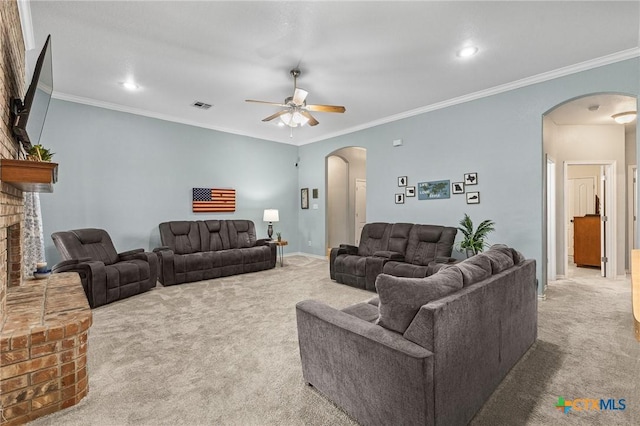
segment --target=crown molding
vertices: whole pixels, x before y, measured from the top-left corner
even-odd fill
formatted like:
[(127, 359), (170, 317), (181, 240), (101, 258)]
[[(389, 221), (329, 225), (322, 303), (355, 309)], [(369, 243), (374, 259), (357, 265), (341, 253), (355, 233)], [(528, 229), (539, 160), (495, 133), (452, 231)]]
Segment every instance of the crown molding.
[(268, 139), (234, 129), (214, 126), (159, 113), (91, 99), (54, 91), (52, 95), (53, 98), (137, 115), (228, 133), (290, 145), (301, 146), (337, 137), (433, 111), (449, 107), (520, 88), (618, 62), (635, 58), (640, 56), (640, 48), (633, 48), (616, 53), (536, 75), (505, 84), (447, 100), (386, 117), (342, 130), (304, 141), (286, 142)]
[(121, 105), (97, 100), (90, 98), (81, 97), (60, 92), (54, 91), (52, 97), (59, 100), (67, 101), (121, 112), (128, 113), (171, 122), (218, 131), (226, 133), (249, 137), (257, 139), (267, 140), (273, 142), (297, 145), (294, 143), (290, 143), (267, 139), (248, 133), (238, 131), (238, 130), (221, 127), (213, 126), (169, 115), (162, 114), (150, 111)]
[(626, 60), (635, 58), (640, 56), (640, 48), (633, 48), (609, 55), (576, 64), (522, 79), (476, 92), (429, 105), (387, 117), (327, 135), (320, 138), (315, 138), (299, 144), (302, 145), (313, 143), (367, 129), (373, 127), (407, 118), (456, 105), (520, 88), (599, 67)]

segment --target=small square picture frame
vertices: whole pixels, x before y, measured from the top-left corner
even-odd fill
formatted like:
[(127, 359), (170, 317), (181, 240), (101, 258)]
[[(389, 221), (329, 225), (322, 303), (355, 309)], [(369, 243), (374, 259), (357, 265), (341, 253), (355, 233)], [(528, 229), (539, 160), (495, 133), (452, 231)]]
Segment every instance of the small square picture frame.
[(405, 187), (405, 196), (408, 197), (415, 197), (416, 195), (416, 188), (415, 186)]
[(399, 176), (398, 179), (398, 187), (406, 187), (408, 184), (408, 177), (406, 176)]
[(403, 193), (396, 193), (395, 196), (395, 204), (404, 204), (405, 200), (405, 194)]
[(480, 202), (480, 193), (478, 192), (467, 192), (466, 195), (466, 203), (469, 204), (479, 204)]
[(464, 194), (465, 192), (465, 186), (464, 182), (452, 182), (451, 185), (452, 185), (451, 189), (451, 193), (454, 194)]
[(473, 172), (471, 173), (465, 173), (464, 176), (464, 184), (467, 185), (477, 185), (478, 183), (478, 174), (477, 172)]

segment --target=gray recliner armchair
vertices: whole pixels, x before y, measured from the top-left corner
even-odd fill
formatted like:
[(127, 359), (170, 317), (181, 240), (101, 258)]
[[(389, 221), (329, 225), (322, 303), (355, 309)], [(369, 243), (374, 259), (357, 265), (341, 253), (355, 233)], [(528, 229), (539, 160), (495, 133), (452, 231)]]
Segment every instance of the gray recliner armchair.
[(108, 233), (101, 229), (90, 228), (52, 233), (52, 238), (56, 247), (64, 260), (52, 268), (53, 273), (68, 272), (78, 272), (91, 309), (93, 308), (145, 292), (156, 286), (158, 271), (158, 261), (155, 253), (146, 252), (141, 248), (120, 253), (117, 252)]

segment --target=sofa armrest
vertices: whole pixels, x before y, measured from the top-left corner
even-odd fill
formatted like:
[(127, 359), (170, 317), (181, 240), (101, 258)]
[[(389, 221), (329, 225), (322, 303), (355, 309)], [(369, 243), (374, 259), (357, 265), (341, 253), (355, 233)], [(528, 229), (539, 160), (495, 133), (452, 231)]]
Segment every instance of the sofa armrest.
[(174, 265), (174, 252), (169, 246), (163, 246), (154, 248), (153, 253), (157, 256), (158, 264), (158, 279), (164, 286), (176, 284), (176, 279)]
[(330, 273), (330, 278), (335, 281), (335, 262), (336, 258), (340, 255), (358, 255), (358, 248), (354, 246), (346, 244), (342, 244), (338, 247), (331, 248), (329, 259)]
[(378, 251), (374, 252), (374, 257), (379, 257), (387, 259), (387, 260), (398, 261), (404, 262), (405, 258), (403, 257), (405, 256), (400, 253), (392, 251)]
[(53, 273), (68, 272), (77, 272), (80, 276), (84, 290), (91, 308), (101, 306), (107, 303), (107, 291), (106, 272), (105, 263), (98, 261), (93, 261), (88, 258), (68, 260), (57, 263), (52, 269)]
[(261, 246), (268, 245), (274, 241), (271, 239), (257, 239), (255, 245), (256, 246)]
[(118, 253), (118, 257), (122, 260), (127, 260), (124, 258), (130, 257), (136, 254), (145, 252), (143, 248), (137, 248), (139, 249), (135, 249), (127, 251), (120, 253)]
[(357, 255), (358, 253), (358, 247), (353, 245), (345, 244), (340, 244), (339, 248), (342, 249), (344, 249), (346, 254), (353, 255)]
[(400, 335), (314, 300), (306, 300), (296, 304), (296, 311), (299, 345), (304, 380), (314, 386), (323, 394), (363, 424), (406, 424), (409, 418), (416, 424), (434, 424), (433, 397), (433, 353), (405, 339)]
[(85, 257), (85, 258), (65, 260), (60, 262), (56, 264), (52, 267), (52, 272), (55, 273), (66, 272), (71, 271), (75, 271), (75, 267), (80, 263), (91, 261), (91, 257)]

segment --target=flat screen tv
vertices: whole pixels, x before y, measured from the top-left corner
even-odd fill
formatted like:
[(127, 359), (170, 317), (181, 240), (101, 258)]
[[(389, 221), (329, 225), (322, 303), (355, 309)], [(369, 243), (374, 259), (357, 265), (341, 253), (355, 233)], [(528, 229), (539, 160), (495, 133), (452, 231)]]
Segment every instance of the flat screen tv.
[(14, 106), (13, 111), (15, 115), (12, 131), (19, 142), (21, 142), (25, 149), (29, 149), (32, 144), (38, 144), (40, 139), (44, 123), (53, 89), (53, 83), (51, 45), (51, 36), (49, 35), (46, 40), (45, 44), (37, 60), (32, 79), (25, 96), (24, 102), (19, 99), (14, 99)]

